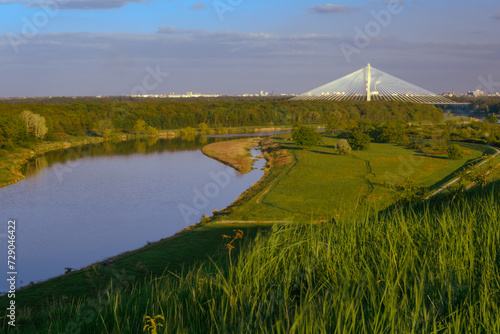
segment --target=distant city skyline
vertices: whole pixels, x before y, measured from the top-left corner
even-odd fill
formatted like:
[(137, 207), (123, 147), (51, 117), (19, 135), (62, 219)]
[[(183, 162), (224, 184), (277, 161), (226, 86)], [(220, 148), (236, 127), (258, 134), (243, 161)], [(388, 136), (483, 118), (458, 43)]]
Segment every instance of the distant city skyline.
[(148, 95), (164, 95), (173, 92), (198, 92), (203, 94), (224, 95), (258, 94), (262, 91), (280, 94), (300, 94), (362, 68), (369, 62), (377, 68), (438, 94), (445, 92), (465, 93), (478, 90), (494, 93), (500, 90), (500, 4), (494, 0), (463, 1), (400, 0), (396, 1), (282, 1), (219, 0), (206, 2), (195, 1), (161, 0), (0, 0), (0, 97)]

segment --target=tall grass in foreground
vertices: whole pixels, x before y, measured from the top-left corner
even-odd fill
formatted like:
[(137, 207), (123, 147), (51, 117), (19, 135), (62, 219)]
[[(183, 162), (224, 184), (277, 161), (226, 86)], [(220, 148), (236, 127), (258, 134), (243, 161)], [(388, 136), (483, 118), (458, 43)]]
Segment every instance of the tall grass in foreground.
[(457, 200), (440, 204), (426, 204), (420, 207), (400, 207), (363, 219), (346, 219), (336, 223), (315, 225), (275, 226), (269, 236), (262, 235), (240, 252), (237, 260), (228, 268), (209, 262), (180, 276), (168, 275), (139, 283), (125, 291), (114, 293), (112, 285), (100, 298), (98, 313), (93, 317), (82, 317), (84, 301), (60, 303), (39, 314), (19, 313), (17, 330), (21, 332), (82, 333), (142, 333), (146, 316), (163, 315), (165, 320), (158, 333), (233, 333), (237, 332), (292, 333), (500, 333), (500, 225), (499, 212), (500, 194), (497, 185), (469, 194)]

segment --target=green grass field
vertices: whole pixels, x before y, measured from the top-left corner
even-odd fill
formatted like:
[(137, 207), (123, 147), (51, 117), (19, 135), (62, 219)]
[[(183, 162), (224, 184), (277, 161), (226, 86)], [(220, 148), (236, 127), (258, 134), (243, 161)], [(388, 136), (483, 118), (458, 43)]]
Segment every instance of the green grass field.
[(363, 206), (369, 206), (375, 209), (382, 209), (391, 204), (396, 193), (391, 186), (408, 178), (421, 186), (433, 189), (441, 185), (443, 179), (450, 179), (464, 165), (481, 157), (485, 148), (478, 145), (468, 147), (471, 154), (459, 160), (451, 160), (441, 156), (429, 156), (392, 144), (380, 144), (372, 143), (370, 149), (365, 151), (353, 151), (351, 155), (338, 155), (334, 147), (338, 139), (325, 136), (323, 145), (307, 149), (296, 148), (289, 140), (277, 139), (293, 158), (293, 162), (267, 187), (253, 196), (250, 200), (236, 208), (230, 215), (223, 218), (225, 220), (262, 220), (266, 221), (283, 220), (292, 220), (298, 218), (310, 218), (314, 220), (327, 220), (337, 217), (341, 214), (350, 214)]

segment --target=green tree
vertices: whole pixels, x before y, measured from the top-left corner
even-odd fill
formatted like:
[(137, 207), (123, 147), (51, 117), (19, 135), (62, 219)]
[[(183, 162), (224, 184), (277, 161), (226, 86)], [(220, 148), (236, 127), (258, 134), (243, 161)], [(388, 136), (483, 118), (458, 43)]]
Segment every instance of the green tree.
[(447, 153), (449, 158), (457, 160), (463, 158), (463, 151), (461, 147), (455, 144), (453, 144), (447, 148)]
[(295, 142), (297, 146), (304, 147), (308, 147), (317, 145), (321, 143), (322, 141), (321, 135), (314, 130), (314, 129), (310, 127), (301, 126), (293, 132), (292, 137), (292, 138)]
[(221, 126), (217, 126), (215, 130), (216, 134), (220, 135), (225, 134), (229, 133), (227, 132), (229, 131), (225, 128)]
[(433, 148), (438, 150), (443, 149), (446, 147), (446, 143), (449, 138), (445, 132), (443, 131), (444, 132), (440, 135), (437, 134), (433, 135), (432, 135), (431, 139)]
[(112, 129), (106, 129), (104, 130), (102, 135), (104, 139), (108, 139), (110, 138), (113, 131)]
[[(100, 120), (97, 124), (95, 131), (98, 135), (100, 135), (104, 136), (105, 131), (107, 130), (111, 130), (112, 133), (113, 128), (113, 124), (111, 120), (109, 119), (102, 119), (104, 120)], [(111, 131), (107, 131), (108, 133)]]
[(134, 126), (134, 131), (135, 133), (139, 133), (145, 131), (146, 129), (146, 122), (144, 121), (145, 120), (139, 119)]
[(343, 124), (342, 113), (336, 110), (336, 111), (325, 114), (323, 118), (325, 123), (327, 124), (327, 132), (332, 133), (330, 134), (335, 134), (335, 130), (343, 128)]
[(181, 131), (181, 135), (183, 136), (194, 135), (196, 133), (195, 129), (191, 127), (186, 127), (188, 128), (182, 128)]
[(206, 123), (203, 122), (199, 124), (200, 132), (202, 135), (206, 135), (208, 132), (209, 127), (208, 126)]
[(490, 115), (486, 117), (484, 121), (487, 123), (494, 124), (498, 124), (498, 119), (494, 114), (490, 114)]
[(353, 149), (360, 150), (365, 150), (369, 149), (371, 140), (369, 135), (359, 130), (357, 130), (352, 134), (351, 138), (348, 139), (348, 143), (350, 144)]
[(158, 136), (158, 130), (155, 128), (151, 126), (147, 126), (147, 131), (149, 135), (154, 136)]
[(25, 121), (26, 125), (27, 132), (31, 132), (37, 138), (41, 139), (45, 136), (48, 131), (45, 118), (39, 115), (40, 114), (35, 114), (28, 110), (24, 110), (20, 115), (21, 119)]
[(500, 113), (500, 103), (497, 103), (493, 105), (490, 108), (490, 112), (497, 113), (497, 114)]
[(370, 133), (371, 138), (373, 138), (375, 142), (384, 143), (396, 143), (402, 140), (405, 135), (406, 131), (405, 130), (405, 126), (401, 123), (388, 123), (376, 126)]
[(476, 110), (480, 112), (489, 112), (489, 106), (485, 103), (483, 102), (477, 106)]
[(32, 112), (28, 110), (24, 110), (20, 115), (20, 118), (24, 121), (26, 126), (26, 131), (29, 132), (27, 133), (32, 132), (32, 127), (33, 121), (32, 123), (33, 114)]
[(36, 138), (42, 139), (47, 134), (48, 130), (47, 125), (46, 127), (46, 122), (45, 118), (37, 114), (34, 114), (34, 124), (35, 122), (34, 130), (34, 134)]
[(336, 148), (340, 155), (349, 155), (351, 152), (351, 147), (346, 139), (342, 139), (336, 144)]

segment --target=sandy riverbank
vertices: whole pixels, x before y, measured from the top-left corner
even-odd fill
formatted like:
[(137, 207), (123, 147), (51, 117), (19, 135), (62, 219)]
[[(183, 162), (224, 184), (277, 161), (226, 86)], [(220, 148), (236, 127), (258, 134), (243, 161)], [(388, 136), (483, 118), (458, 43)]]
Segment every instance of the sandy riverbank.
[(228, 165), (234, 168), (243, 174), (250, 172), (253, 164), (253, 158), (249, 150), (259, 145), (260, 141), (260, 138), (246, 138), (244, 139), (240, 139), (222, 142), (213, 143), (203, 147), (202, 152), (209, 157)]

